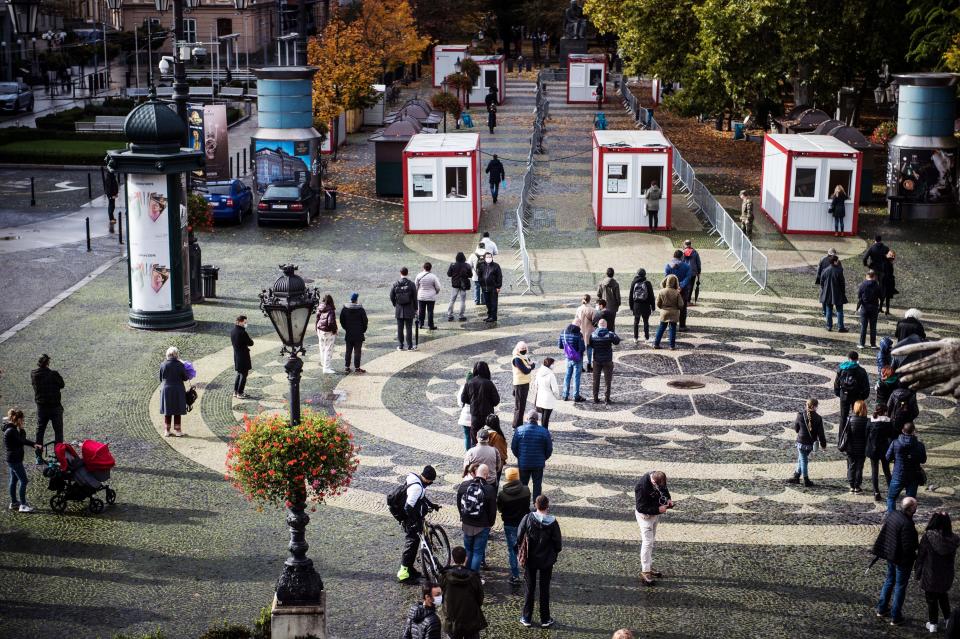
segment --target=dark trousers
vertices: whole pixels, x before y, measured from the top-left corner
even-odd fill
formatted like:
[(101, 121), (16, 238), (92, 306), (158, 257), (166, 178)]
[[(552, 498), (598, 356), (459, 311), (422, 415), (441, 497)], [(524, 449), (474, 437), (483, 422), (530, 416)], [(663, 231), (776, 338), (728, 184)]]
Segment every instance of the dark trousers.
[(408, 521), (405, 525), (405, 539), (401, 561), (401, 565), (411, 568), (414, 566), (419, 548), (419, 532), (422, 526), (419, 521), (412, 523)]
[(37, 428), (35, 440), (36, 443), (44, 444), (44, 437), (48, 423), (52, 424), (54, 432), (54, 441), (58, 443), (63, 442), (63, 409), (61, 405), (53, 406), (37, 405)]
[(532, 477), (531, 501), (535, 500), (542, 492), (543, 467), (537, 468), (525, 468), (521, 467), (519, 470), (521, 483), (525, 486), (529, 486)]
[(601, 373), (606, 383), (605, 399), (610, 400), (611, 384), (613, 372), (613, 361), (609, 362), (595, 362), (592, 373), (593, 381), (593, 397), (596, 402), (598, 398), (600, 387)]
[(679, 326), (681, 329), (686, 328), (687, 314), (691, 298), (693, 285), (693, 276), (691, 276), (691, 284), (687, 287), (681, 290), (682, 297), (684, 301), (684, 305), (680, 310), (680, 317)]
[(873, 489), (874, 493), (879, 493), (879, 470), (881, 466), (888, 488), (890, 481), (890, 472), (889, 463), (884, 456), (878, 459), (870, 459), (871, 469), (871, 476)]
[(402, 348), (404, 345), (404, 329), (406, 334), (406, 342), (407, 348), (412, 348), (413, 342), (412, 331), (413, 319), (401, 319), (397, 318), (397, 330), (398, 342)]
[(541, 418), (541, 424), (543, 427), (548, 429), (549, 425), (549, 420), (552, 413), (553, 409), (540, 408)]
[(435, 301), (418, 300), (418, 323), (421, 329), (424, 327), (424, 320), (427, 319), (427, 326), (431, 328), (435, 328), (434, 313)]
[(649, 340), (649, 318), (652, 310), (648, 307), (646, 308), (641, 308), (639, 315), (635, 314), (633, 324), (633, 332), (635, 340), (638, 339), (639, 333), (639, 324), (642, 319), (645, 339)]
[(840, 399), (840, 412), (838, 428), (838, 442), (840, 434), (848, 428), (848, 418), (852, 409), (852, 407), (856, 400), (842, 397)]
[(478, 631), (477, 633), (465, 634), (458, 633), (450, 634), (449, 637), (451, 639), (480, 639), (480, 635)]
[(482, 291), (488, 311), (488, 317), (494, 320), (497, 320), (498, 298), (499, 293), (494, 289)]
[(937, 624), (938, 620), (938, 608), (942, 613), (944, 620), (948, 620), (951, 612), (948, 593), (924, 592), (928, 610), (928, 621), (933, 624)]
[(477, 435), (479, 431), (485, 426), (485, 418), (480, 418), (478, 419), (471, 416), (470, 438), (471, 446), (472, 447), (477, 445)]
[(345, 367), (350, 368), (351, 355), (353, 356), (354, 368), (360, 368), (361, 361), (362, 341), (353, 341), (347, 340), (345, 343)]
[(611, 332), (615, 332), (616, 316), (619, 308), (610, 308), (610, 316), (608, 320), (608, 330)]
[(515, 404), (514, 409), (512, 425), (514, 430), (524, 423), (524, 414), (529, 391), (529, 383), (525, 384), (513, 386), (513, 395)]
[(115, 221), (115, 217), (116, 197), (107, 197), (108, 203), (108, 216), (110, 221), (113, 222)]
[(648, 224), (651, 231), (655, 230), (659, 226), (658, 219), (659, 215), (659, 210), (653, 211), (647, 210)]
[(876, 346), (876, 333), (879, 310), (875, 311), (867, 311), (861, 310), (859, 315), (860, 319), (860, 334), (859, 343), (862, 347), (864, 345), (868, 327), (870, 334), (870, 346)]
[(250, 371), (236, 371), (235, 381), (234, 386), (234, 392), (240, 394), (244, 393), (245, 386), (249, 372)]
[(500, 183), (499, 181), (491, 181), (489, 185), (492, 198), (494, 203), (496, 203), (498, 198)]
[(847, 455), (847, 476), (850, 488), (861, 488), (863, 476), (863, 468), (866, 457)]
[(552, 576), (552, 567), (540, 568), (528, 564), (524, 568), (525, 581), (524, 598), (522, 617), (528, 620), (532, 617), (537, 586), (539, 581), (540, 594), (539, 599), (541, 624), (551, 619), (549, 607), (550, 603), (550, 584)]

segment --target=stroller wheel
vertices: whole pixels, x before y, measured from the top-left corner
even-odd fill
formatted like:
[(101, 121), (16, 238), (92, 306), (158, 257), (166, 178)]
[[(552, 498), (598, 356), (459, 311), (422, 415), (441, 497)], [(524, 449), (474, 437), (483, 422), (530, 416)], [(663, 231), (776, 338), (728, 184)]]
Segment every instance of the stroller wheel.
[(50, 498), (49, 505), (54, 512), (61, 513), (65, 512), (67, 505), (67, 497), (62, 493), (59, 492)]
[(104, 501), (100, 499), (95, 497), (91, 497), (89, 501), (88, 507), (91, 513), (95, 514), (99, 514), (103, 511), (105, 506)]
[(116, 491), (110, 488), (106, 488), (105, 495), (106, 503), (113, 506), (116, 502)]

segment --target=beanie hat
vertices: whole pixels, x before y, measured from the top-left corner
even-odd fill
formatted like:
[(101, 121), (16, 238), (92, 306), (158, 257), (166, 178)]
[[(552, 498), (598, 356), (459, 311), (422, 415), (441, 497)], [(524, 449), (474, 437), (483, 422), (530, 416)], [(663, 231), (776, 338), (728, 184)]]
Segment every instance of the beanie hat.
[(519, 469), (514, 467), (509, 468), (505, 469), (504, 474), (506, 481), (519, 481), (520, 476)]
[(359, 295), (357, 292), (353, 292), (350, 297), (350, 299), (351, 303), (355, 303), (358, 301)]
[(423, 478), (431, 482), (435, 480), (437, 476), (436, 470), (430, 465), (426, 465), (421, 474)]

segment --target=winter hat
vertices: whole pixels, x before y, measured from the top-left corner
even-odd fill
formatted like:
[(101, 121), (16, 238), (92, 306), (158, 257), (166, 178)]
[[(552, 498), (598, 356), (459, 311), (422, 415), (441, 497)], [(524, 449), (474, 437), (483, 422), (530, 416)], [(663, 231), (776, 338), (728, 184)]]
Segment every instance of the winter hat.
[(520, 476), (518, 468), (510, 467), (504, 471), (505, 480), (509, 482), (510, 481), (519, 481)]
[(837, 254), (837, 252), (835, 248), (830, 248), (827, 253), (828, 255), (832, 256), (836, 256)]
[(480, 442), (489, 442), (489, 437), (491, 432), (489, 428), (484, 427), (478, 431), (477, 436), (477, 440)]
[(356, 292), (352, 292), (350, 296), (350, 302), (353, 303), (357, 303), (359, 296), (360, 295)]
[(637, 276), (641, 279), (645, 279), (646, 277), (646, 273), (645, 269), (641, 268), (637, 270)]
[(426, 465), (421, 474), (422, 477), (428, 481), (434, 481), (437, 476), (436, 470), (430, 465)]

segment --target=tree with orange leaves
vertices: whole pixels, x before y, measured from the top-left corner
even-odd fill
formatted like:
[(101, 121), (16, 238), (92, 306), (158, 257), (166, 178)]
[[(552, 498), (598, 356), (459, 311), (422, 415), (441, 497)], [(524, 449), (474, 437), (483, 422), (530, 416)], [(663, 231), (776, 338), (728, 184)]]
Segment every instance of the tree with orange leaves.
[(335, 12), (319, 38), (310, 38), (307, 51), (308, 63), (319, 68), (313, 79), (313, 107), (314, 123), (324, 125), (345, 110), (366, 108), (374, 102), (375, 96), (371, 85), (376, 81), (376, 68), (373, 63), (374, 57), (365, 44), (358, 22), (347, 23)]
[(416, 63), (430, 42), (429, 38), (419, 35), (409, 0), (363, 0), (354, 22), (361, 30), (363, 42), (372, 55), (371, 60), (378, 64), (382, 72), (392, 71), (402, 64), (409, 65)]

